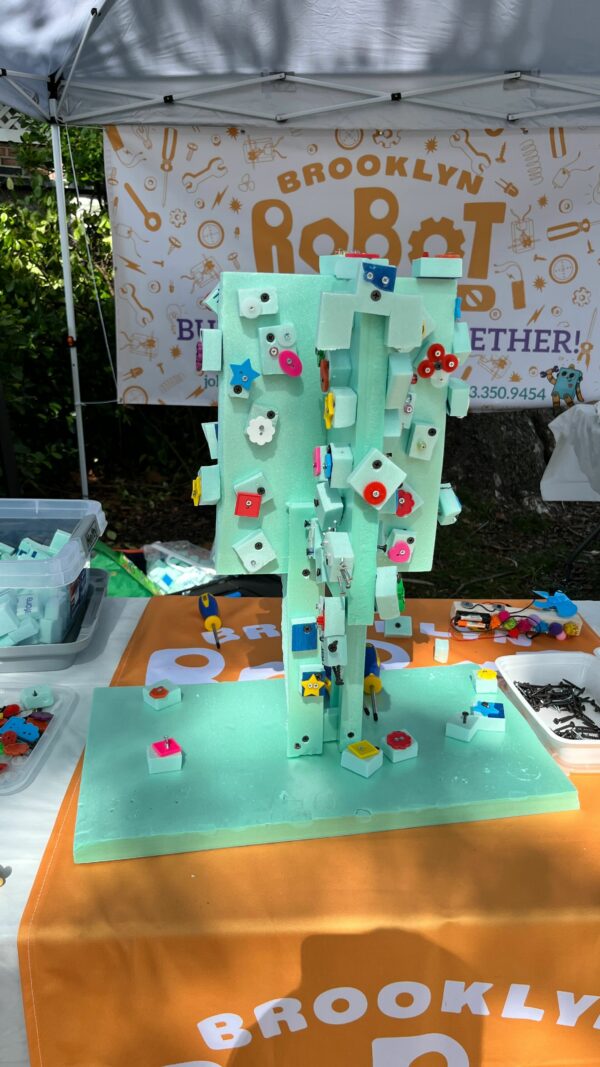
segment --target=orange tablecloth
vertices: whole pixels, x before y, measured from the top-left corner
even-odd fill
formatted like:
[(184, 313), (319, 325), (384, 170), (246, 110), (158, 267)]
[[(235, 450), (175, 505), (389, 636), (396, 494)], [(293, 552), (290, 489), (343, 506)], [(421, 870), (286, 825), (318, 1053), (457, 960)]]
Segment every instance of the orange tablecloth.
[[(80, 772), (78, 768), (68, 790), (20, 927), (19, 950), (32, 1067), (214, 1067), (410, 1067), (526, 1065), (530, 1067), (580, 1067), (600, 1064), (600, 778), (578, 775), (581, 811), (512, 819), (79, 866), (72, 864), (72, 845)], [(114, 677), (114, 684), (143, 684), (148, 656), (159, 647), (198, 648), (197, 662), (203, 662), (195, 603), (182, 597), (151, 601)], [(220, 677), (237, 677), (243, 664), (259, 665), (281, 659), (278, 637), (244, 633), (244, 625), (278, 626), (280, 601), (223, 601), (223, 616), (234, 637), (224, 648), (228, 666)], [(417, 640), (401, 642), (417, 665), (432, 663), (433, 639), (419, 630), (446, 630), (450, 606), (447, 601), (416, 601), (406, 606), (413, 618)], [(451, 663), (468, 658), (482, 663), (515, 647), (486, 641), (451, 642)], [(587, 627), (570, 649), (591, 650), (599, 640)]]

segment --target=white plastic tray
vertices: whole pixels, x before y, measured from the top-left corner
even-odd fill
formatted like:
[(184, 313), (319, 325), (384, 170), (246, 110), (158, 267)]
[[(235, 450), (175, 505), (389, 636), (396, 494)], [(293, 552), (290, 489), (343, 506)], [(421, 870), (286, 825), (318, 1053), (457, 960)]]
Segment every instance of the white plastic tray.
[[(55, 698), (55, 703), (45, 710), (54, 716), (29, 755), (21, 757), (0, 757), (0, 762), (9, 762), (9, 769), (0, 775), (0, 796), (12, 794), (23, 790), (33, 781), (47, 757), (49, 751), (71, 716), (79, 698), (75, 692), (67, 687), (51, 685)], [(19, 695), (23, 688), (12, 685), (8, 687), (0, 687), (0, 706), (19, 702)]]
[[(548, 684), (557, 684), (566, 679), (584, 688), (600, 704), (600, 659), (588, 653), (543, 651), (535, 653), (525, 653), (499, 657), (496, 661), (496, 666), (504, 679), (511, 699), (523, 712), (546, 747), (566, 769), (580, 771), (600, 771), (600, 741), (588, 740), (567, 740), (555, 734), (553, 721), (557, 714), (555, 710), (543, 709), (537, 713), (514, 684), (518, 681), (539, 685)], [(600, 726), (600, 714), (588, 707), (586, 714)]]

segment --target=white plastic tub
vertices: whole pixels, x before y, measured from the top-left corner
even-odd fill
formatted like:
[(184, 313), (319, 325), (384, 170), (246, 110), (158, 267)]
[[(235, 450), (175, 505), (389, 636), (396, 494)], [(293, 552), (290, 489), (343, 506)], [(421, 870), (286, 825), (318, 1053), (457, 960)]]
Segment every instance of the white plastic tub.
[(54, 644), (61, 643), (83, 611), (87, 593), (90, 555), (94, 545), (106, 528), (106, 520), (101, 506), (97, 501), (71, 500), (0, 499), (0, 648), (21, 647), (25, 645)]
[[(504, 680), (511, 699), (523, 712), (546, 747), (566, 769), (581, 771), (600, 771), (600, 741), (586, 739), (578, 740), (569, 740), (556, 735), (554, 719), (561, 714), (554, 709), (542, 709), (536, 712), (516, 686), (515, 682), (523, 682), (537, 685), (558, 684), (564, 679), (584, 687), (586, 692), (600, 704), (600, 659), (588, 653), (547, 651), (549, 652), (525, 653), (499, 657), (496, 661), (496, 665)], [(588, 707), (586, 711), (587, 716), (600, 726), (600, 714)]]

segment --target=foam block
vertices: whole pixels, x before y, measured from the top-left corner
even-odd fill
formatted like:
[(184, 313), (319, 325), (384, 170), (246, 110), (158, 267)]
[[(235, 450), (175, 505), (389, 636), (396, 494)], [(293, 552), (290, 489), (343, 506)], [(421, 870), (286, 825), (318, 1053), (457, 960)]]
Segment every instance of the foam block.
[(407, 732), (402, 730), (394, 730), (381, 738), (380, 744), (383, 754), (388, 760), (394, 764), (407, 761), (418, 757), (418, 743), (414, 737)]
[(19, 695), (19, 702), (23, 708), (30, 710), (50, 707), (54, 704), (55, 700), (54, 694), (50, 686), (43, 684), (24, 688)]
[(454, 330), (452, 350), (456, 355), (468, 355), (472, 353), (469, 329), (466, 321), (458, 320), (455, 323)]
[(359, 741), (350, 745), (342, 752), (341, 761), (341, 766), (364, 778), (369, 778), (380, 769), (383, 763), (383, 754), (381, 749), (367, 741)]
[(384, 625), (384, 636), (408, 637), (412, 637), (412, 617), (403, 615), (397, 617), (385, 620)]
[(210, 458), (216, 461), (218, 457), (218, 423), (214, 422), (202, 422), (202, 428), (209, 450)]
[(412, 274), (414, 278), (437, 278), (452, 279), (462, 277), (462, 259), (458, 257), (447, 257), (430, 256), (414, 259), (412, 262)]
[(173, 706), (181, 703), (182, 697), (181, 688), (167, 679), (163, 679), (143, 688), (142, 692), (143, 702), (154, 710), (163, 711)]
[(470, 391), (468, 383), (462, 380), (453, 377), (449, 380), (447, 399), (448, 414), (453, 417), (464, 418), (468, 412), (470, 401)]
[(201, 330), (202, 348), (202, 371), (220, 372), (222, 368), (222, 330), (215, 328)]
[(0, 596), (0, 637), (15, 631), (19, 625), (19, 620), (13, 608), (11, 597), (7, 592)]
[(233, 547), (247, 572), (252, 573), (258, 572), (270, 564), (274, 563), (276, 559), (275, 551), (263, 529), (258, 528), (235, 542)]
[(434, 660), (438, 663), (445, 664), (448, 662), (449, 654), (449, 640), (444, 638), (435, 638), (434, 647)]
[(199, 471), (199, 476), (201, 480), (201, 504), (215, 504), (221, 499), (221, 489), (220, 472), (219, 463), (201, 467)]
[(375, 594), (376, 609), (381, 619), (397, 619), (398, 613), (397, 576), (395, 567), (390, 566), (388, 567), (377, 567), (376, 573)]

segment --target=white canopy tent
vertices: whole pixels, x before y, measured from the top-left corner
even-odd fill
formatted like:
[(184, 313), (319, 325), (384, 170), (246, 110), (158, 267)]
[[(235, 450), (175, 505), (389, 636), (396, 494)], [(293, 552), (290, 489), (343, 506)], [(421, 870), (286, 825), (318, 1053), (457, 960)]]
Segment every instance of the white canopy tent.
[[(530, 126), (600, 124), (600, 62), (597, 55), (600, 9), (597, 0), (361, 0), (137, 0), (108, 0), (91, 11), (88, 0), (0, 0), (0, 102), (52, 124), (56, 175), (62, 176), (60, 126), (143, 122), (166, 125), (221, 124), (254, 121), (263, 125), (334, 126), (441, 130), (463, 124), (473, 129), (522, 122)], [(64, 189), (57, 183), (69, 335), (76, 338), (70, 276)], [(76, 345), (71, 351), (83, 491), (87, 485)]]

